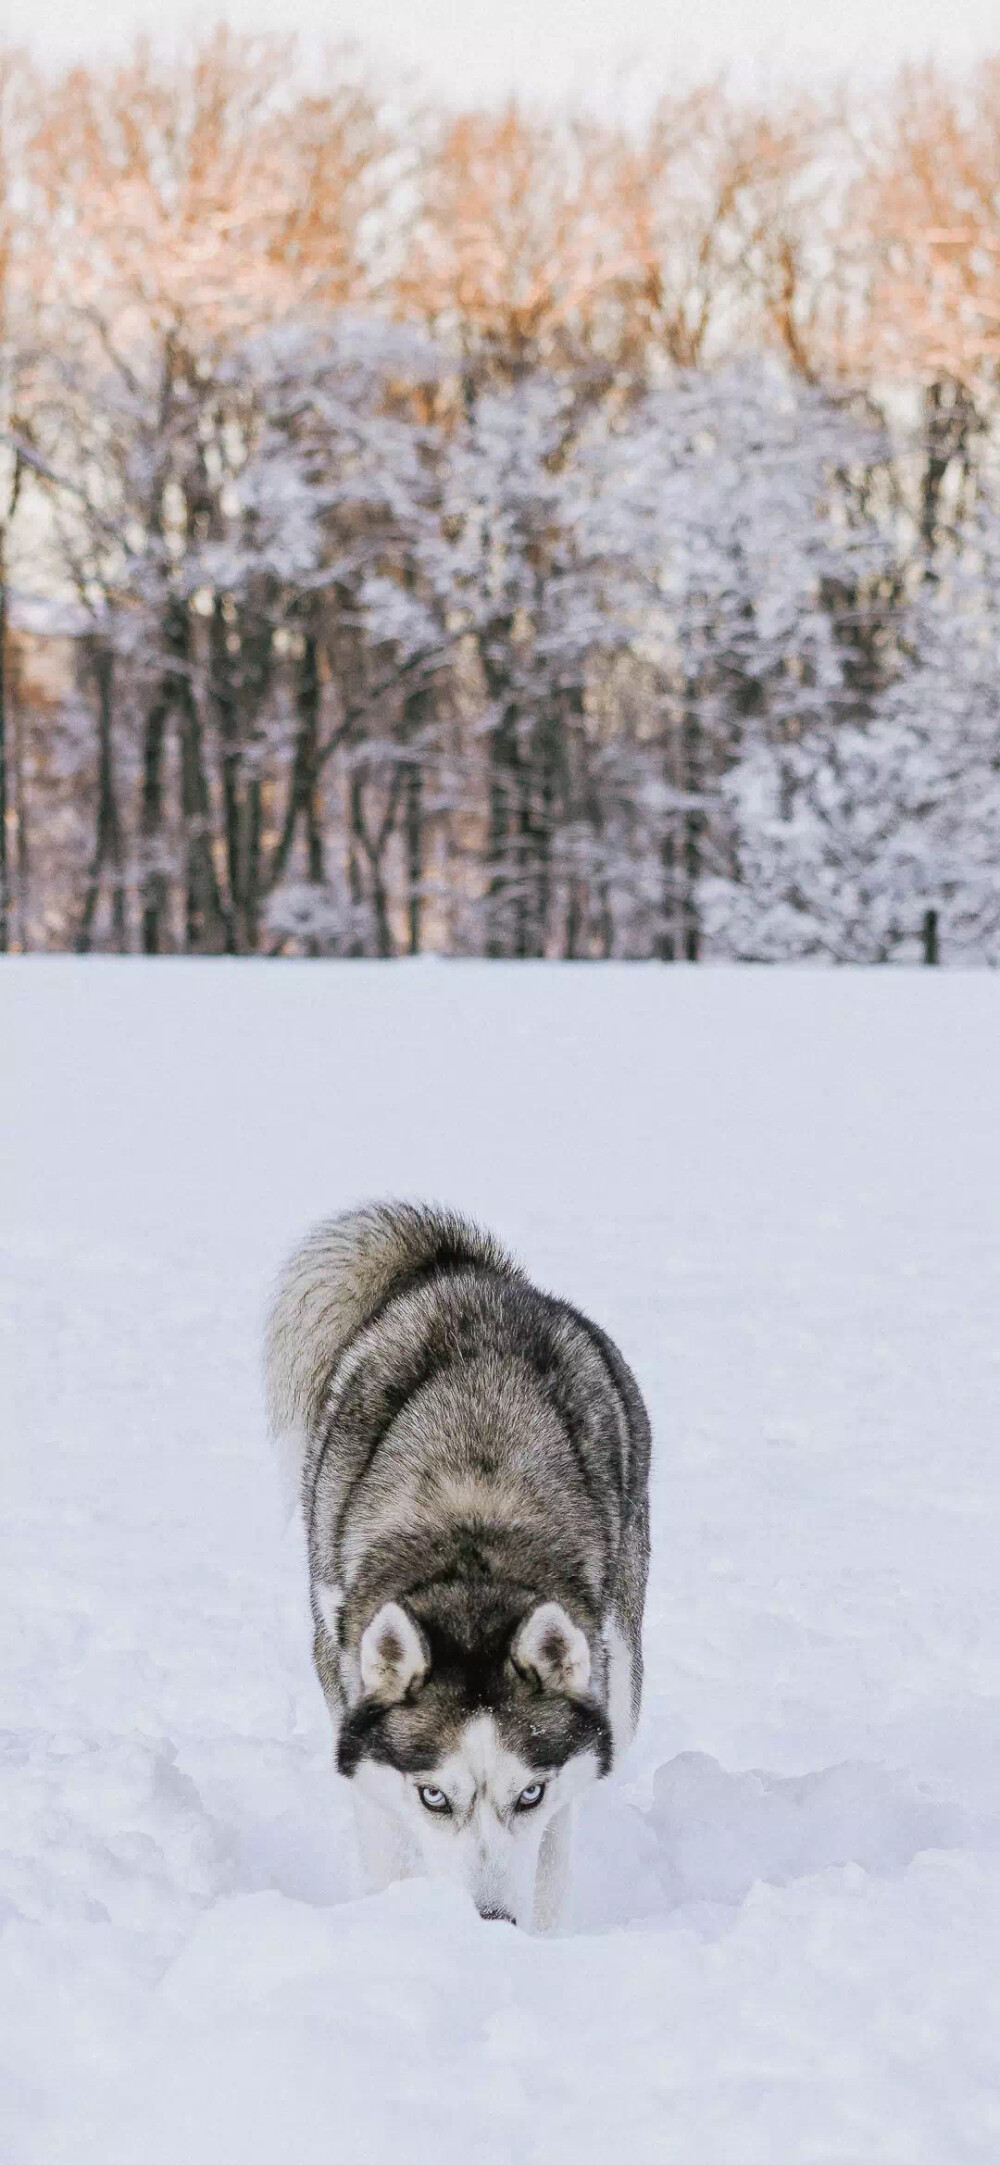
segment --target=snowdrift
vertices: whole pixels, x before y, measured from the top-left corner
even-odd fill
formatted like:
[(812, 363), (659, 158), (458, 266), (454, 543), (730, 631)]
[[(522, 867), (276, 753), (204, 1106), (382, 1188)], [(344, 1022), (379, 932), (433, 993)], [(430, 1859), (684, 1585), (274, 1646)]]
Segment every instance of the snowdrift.
[[(1000, 989), (988, 974), (701, 971), (640, 966), (125, 963), (53, 960), (0, 967), (2, 1513), (0, 1519), (3, 1769), (0, 1803), (0, 2078), (9, 2165), (329, 2165), (330, 2159), (476, 2165), (733, 2164), (966, 2165), (1000, 2149), (1000, 1683), (998, 1357)], [(458, 1893), (415, 1883), (366, 1899), (356, 1880), (346, 1793), (330, 1772), (325, 1716), (309, 1662), (301, 1550), (265, 1443), (257, 1342), (270, 1276), (292, 1240), (321, 1214), (390, 1191), (466, 1208), (618, 1337), (650, 1403), (657, 1449), (645, 1712), (629, 1765), (582, 1813), (570, 1929), (550, 1942), (482, 1924)]]

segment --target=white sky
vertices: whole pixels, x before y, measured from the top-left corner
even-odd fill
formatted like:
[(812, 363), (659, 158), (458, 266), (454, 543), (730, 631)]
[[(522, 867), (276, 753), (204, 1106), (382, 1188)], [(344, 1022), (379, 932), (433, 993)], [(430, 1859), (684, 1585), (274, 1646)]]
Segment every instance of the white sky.
[[(1000, 0), (533, 0), (234, 0), (197, 8), (164, 0), (0, 0), (3, 40), (29, 44), (38, 55), (55, 60), (97, 52), (124, 41), (139, 27), (173, 39), (221, 14), (240, 27), (300, 32), (307, 43), (354, 38), (395, 70), (418, 71), (426, 83), (456, 99), (495, 98), (512, 89), (535, 100), (574, 96), (595, 103), (641, 100), (681, 77), (729, 66), (739, 78), (848, 72), (866, 79), (930, 54), (955, 63), (1000, 47)], [(627, 88), (616, 87), (624, 68)]]

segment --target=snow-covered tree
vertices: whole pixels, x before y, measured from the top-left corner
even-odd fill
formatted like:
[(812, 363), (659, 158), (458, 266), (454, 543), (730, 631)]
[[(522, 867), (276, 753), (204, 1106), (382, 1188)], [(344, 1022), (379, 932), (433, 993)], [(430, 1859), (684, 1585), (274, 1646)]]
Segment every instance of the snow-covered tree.
[(836, 404), (775, 365), (748, 365), (712, 373), (690, 373), (645, 401), (605, 447), (609, 483), (597, 497), (606, 544), (622, 569), (621, 609), (631, 613), (634, 655), (650, 673), (646, 697), (656, 716), (642, 734), (657, 741), (658, 763), (648, 762), (635, 800), (661, 868), (656, 949), (661, 954), (697, 959), (701, 940), (699, 896), (703, 875), (726, 849), (726, 826), (714, 816), (720, 784), (749, 737), (793, 725), (801, 731), (822, 715), (852, 708), (859, 696), (889, 550), (886, 535), (859, 500), (856, 478), (870, 475), (886, 455), (883, 443)]
[(733, 769), (724, 786), (733, 850), (732, 877), (706, 880), (701, 896), (713, 952), (743, 959), (860, 962), (938, 959), (1000, 961), (1000, 518), (986, 509), (960, 533), (958, 551), (942, 574), (924, 581), (907, 615), (899, 667), (867, 728), (825, 721), (794, 740), (756, 743)]

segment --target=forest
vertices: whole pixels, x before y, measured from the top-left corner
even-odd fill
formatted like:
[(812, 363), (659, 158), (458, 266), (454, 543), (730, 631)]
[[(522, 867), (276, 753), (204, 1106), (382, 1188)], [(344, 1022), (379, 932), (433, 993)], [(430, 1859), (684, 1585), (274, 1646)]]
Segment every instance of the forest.
[(666, 90), (639, 122), (528, 107), (456, 111), (379, 78), (354, 51), (307, 72), (286, 45), (216, 30), (182, 60), (139, 43), (127, 58), (46, 74), (13, 49), (0, 58), (0, 950), (142, 953), (856, 962), (1000, 964), (1000, 59), (959, 78), (928, 66), (875, 91), (740, 93), (721, 80)]

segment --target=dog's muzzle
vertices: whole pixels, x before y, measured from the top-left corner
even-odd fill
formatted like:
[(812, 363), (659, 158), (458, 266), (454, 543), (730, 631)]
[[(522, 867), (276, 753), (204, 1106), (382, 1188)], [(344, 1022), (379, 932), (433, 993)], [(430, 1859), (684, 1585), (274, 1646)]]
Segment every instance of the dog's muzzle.
[(501, 1921), (513, 1925), (517, 1922), (510, 1914), (500, 1909), (491, 1908), (479, 1911), (480, 1916), (483, 1921)]

